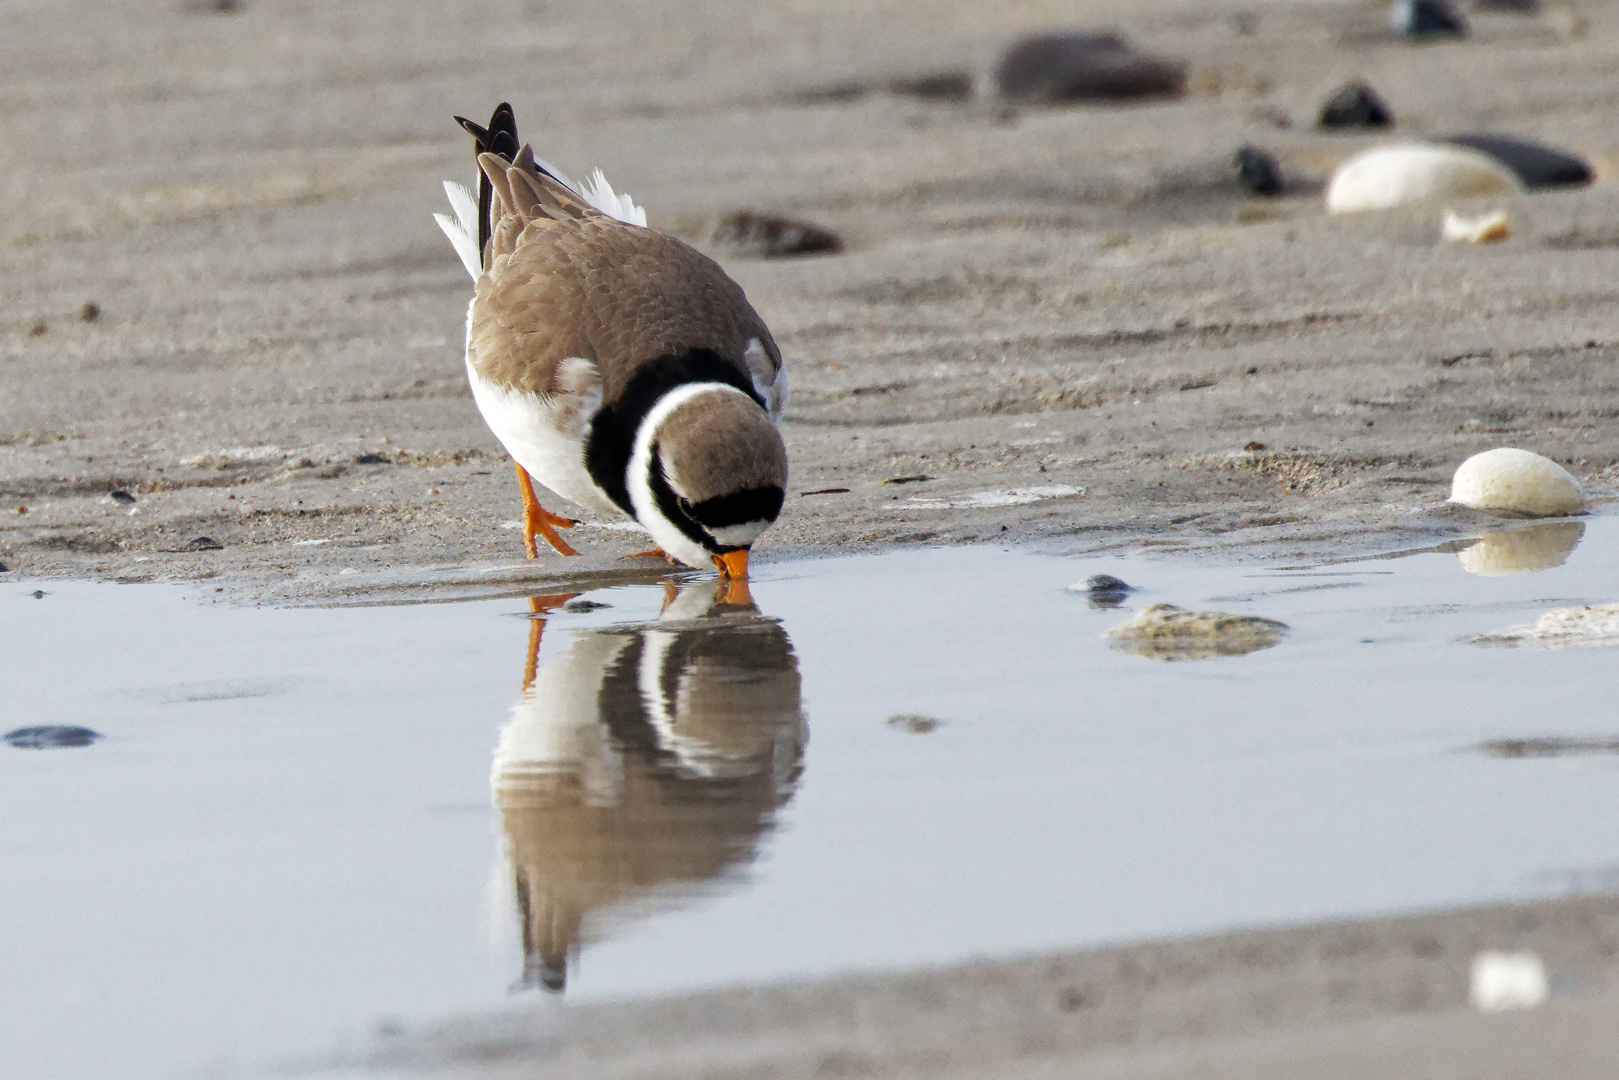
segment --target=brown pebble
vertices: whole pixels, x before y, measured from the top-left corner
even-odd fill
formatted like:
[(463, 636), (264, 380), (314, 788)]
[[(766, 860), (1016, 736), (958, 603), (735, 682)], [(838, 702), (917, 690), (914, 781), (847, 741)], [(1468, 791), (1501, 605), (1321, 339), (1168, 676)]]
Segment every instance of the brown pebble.
[(88, 323), (97, 321), (101, 314), (101, 310), (97, 302), (93, 300), (88, 300), (80, 308), (79, 316), (81, 321)]
[(770, 258), (814, 254), (831, 254), (842, 250), (842, 241), (838, 235), (821, 226), (780, 217), (740, 210), (722, 219), (714, 230), (712, 238), (715, 243), (742, 249), (757, 256)]
[(37, 320), (31, 326), (29, 332), (30, 336), (42, 336), (48, 332), (48, 324), (43, 320)]
[(1244, 445), (1243, 450), (1249, 452), (1254, 452), (1261, 451), (1266, 449), (1266, 444), (1258, 441), (1250, 441)]
[(1181, 95), (1185, 90), (1186, 80), (1184, 64), (1137, 52), (1129, 42), (1115, 33), (1050, 33), (1027, 36), (1011, 44), (998, 63), (992, 77), (1000, 97), (1017, 100), (1051, 102)]

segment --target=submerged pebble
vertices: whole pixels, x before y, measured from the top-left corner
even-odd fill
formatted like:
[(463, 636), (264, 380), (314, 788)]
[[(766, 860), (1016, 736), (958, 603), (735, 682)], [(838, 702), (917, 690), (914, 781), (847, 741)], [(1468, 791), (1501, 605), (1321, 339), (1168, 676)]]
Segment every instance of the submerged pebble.
[(1389, 23), (1391, 33), (1397, 37), (1408, 38), (1454, 36), (1462, 36), (1468, 32), (1467, 20), (1456, 7), (1447, 0), (1394, 0), (1390, 8)]
[(1345, 85), (1331, 95), (1321, 109), (1318, 122), (1321, 128), (1386, 128), (1395, 124), (1392, 111), (1378, 94), (1367, 84), (1358, 82)]
[(1589, 738), (1545, 736), (1538, 737), (1489, 740), (1478, 744), (1478, 749), (1491, 756), (1510, 759), (1614, 754), (1619, 753), (1619, 738)]
[(1114, 648), (1151, 658), (1166, 660), (1200, 659), (1216, 656), (1240, 656), (1273, 646), (1280, 641), (1287, 628), (1286, 624), (1261, 617), (1189, 610), (1160, 602), (1145, 608), (1132, 619), (1109, 630), (1107, 634)]
[(1050, 103), (1094, 99), (1118, 99), (1180, 95), (1185, 89), (1185, 66), (1177, 62), (1139, 52), (1117, 33), (1051, 33), (1028, 36), (1013, 43), (1004, 53), (992, 72), (993, 89), (1004, 99)]
[(90, 745), (102, 737), (99, 733), (84, 727), (65, 725), (47, 725), (20, 728), (7, 732), (3, 737), (7, 744), (20, 749), (78, 748)]
[(1462, 566), (1468, 572), (1482, 576), (1509, 576), (1549, 569), (1563, 564), (1582, 538), (1585, 527), (1581, 522), (1552, 522), (1514, 531), (1489, 534), (1457, 553)]
[(1095, 575), (1080, 583), (1070, 586), (1070, 591), (1085, 592), (1091, 607), (1100, 609), (1115, 608), (1123, 603), (1135, 588), (1113, 575), (1100, 574)]
[(1541, 455), (1517, 448), (1499, 448), (1474, 455), (1463, 462), (1454, 475), (1449, 502), (1480, 510), (1494, 510), (1535, 517), (1557, 516), (1578, 513), (1584, 506), (1584, 495), (1578, 482), (1564, 467)]
[(1550, 648), (1572, 648), (1619, 645), (1619, 604), (1608, 603), (1550, 610), (1533, 623), (1510, 627), (1492, 634), (1475, 636), (1472, 641), (1483, 644), (1526, 645)]
[(1423, 144), (1409, 144), (1374, 148), (1353, 157), (1338, 167), (1327, 188), (1326, 205), (1330, 213), (1345, 213), (1388, 208), (1439, 198), (1516, 192), (1522, 188), (1514, 173), (1487, 155), (1469, 148)]
[(942, 721), (937, 718), (921, 714), (896, 714), (887, 718), (886, 725), (914, 734), (927, 734), (941, 726)]
[(1256, 195), (1268, 196), (1280, 194), (1284, 186), (1280, 168), (1274, 158), (1262, 151), (1250, 146), (1244, 146), (1237, 151), (1234, 160), (1239, 182), (1247, 190)]
[(1441, 235), (1444, 241), (1478, 244), (1496, 243), (1510, 238), (1512, 231), (1506, 211), (1500, 210), (1474, 217), (1465, 217), (1447, 209), (1442, 222)]
[(731, 214), (720, 221), (712, 235), (713, 242), (735, 248), (756, 256), (770, 258), (814, 254), (830, 254), (842, 251), (842, 241), (837, 234), (821, 226), (780, 217), (743, 211)]

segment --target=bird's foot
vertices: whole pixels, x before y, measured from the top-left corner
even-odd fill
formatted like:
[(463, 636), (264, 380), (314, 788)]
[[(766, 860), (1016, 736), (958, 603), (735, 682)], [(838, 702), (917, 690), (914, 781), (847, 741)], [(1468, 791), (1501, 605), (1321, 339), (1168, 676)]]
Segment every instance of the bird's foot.
[(558, 527), (568, 528), (577, 525), (575, 521), (550, 512), (540, 505), (534, 493), (532, 479), (519, 463), (516, 468), (524, 506), (523, 536), (526, 555), (530, 558), (538, 558), (538, 551), (535, 536), (543, 537), (556, 552), (565, 556), (576, 556), (580, 553), (562, 539), (556, 531)]

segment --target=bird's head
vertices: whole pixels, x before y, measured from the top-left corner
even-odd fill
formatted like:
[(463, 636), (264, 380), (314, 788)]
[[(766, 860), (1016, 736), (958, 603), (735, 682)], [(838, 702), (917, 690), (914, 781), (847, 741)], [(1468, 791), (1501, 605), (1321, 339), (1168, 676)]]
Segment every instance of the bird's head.
[(647, 527), (663, 550), (695, 568), (715, 567), (729, 579), (745, 578), (750, 548), (782, 510), (788, 473), (787, 456), (780, 434), (762, 407), (748, 395), (727, 385), (705, 383), (684, 386), (668, 394), (659, 404), (658, 416), (640, 430), (627, 478), (630, 497), (638, 520)]

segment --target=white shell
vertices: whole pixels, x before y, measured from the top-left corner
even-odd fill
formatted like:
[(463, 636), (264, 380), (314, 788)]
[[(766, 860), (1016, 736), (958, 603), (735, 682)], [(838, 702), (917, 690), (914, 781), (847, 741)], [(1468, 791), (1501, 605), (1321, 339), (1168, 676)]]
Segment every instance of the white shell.
[(1522, 187), (1515, 175), (1488, 155), (1469, 149), (1451, 146), (1412, 144), (1373, 148), (1346, 161), (1335, 171), (1326, 193), (1326, 209), (1333, 214), (1388, 208), (1426, 200), (1521, 191)]
[(1475, 217), (1464, 217), (1448, 209), (1444, 215), (1441, 234), (1444, 241), (1483, 244), (1499, 242), (1508, 239), (1512, 234), (1511, 224), (1505, 211), (1501, 210)]
[(1474, 455), (1463, 462), (1454, 475), (1449, 501), (1475, 509), (1508, 511), (1536, 517), (1578, 513), (1584, 507), (1584, 497), (1579, 483), (1568, 471), (1546, 457), (1522, 449), (1500, 448)]
[(1545, 1003), (1549, 995), (1549, 983), (1543, 962), (1536, 954), (1487, 951), (1476, 955), (1471, 965), (1469, 998), (1474, 1008), (1483, 1011), (1535, 1008)]

